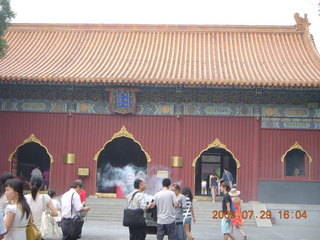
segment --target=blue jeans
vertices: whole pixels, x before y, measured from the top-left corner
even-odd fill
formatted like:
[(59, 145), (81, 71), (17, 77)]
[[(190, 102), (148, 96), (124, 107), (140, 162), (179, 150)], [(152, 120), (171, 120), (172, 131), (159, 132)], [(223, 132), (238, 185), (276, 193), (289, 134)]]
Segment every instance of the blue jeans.
[(169, 224), (157, 224), (157, 240), (163, 240), (165, 234), (167, 233), (168, 235), (168, 240), (176, 240), (175, 223), (175, 221)]
[(184, 240), (188, 239), (186, 237), (186, 235), (184, 227), (183, 222), (179, 223), (178, 221), (178, 223), (176, 222), (175, 228), (177, 240)]

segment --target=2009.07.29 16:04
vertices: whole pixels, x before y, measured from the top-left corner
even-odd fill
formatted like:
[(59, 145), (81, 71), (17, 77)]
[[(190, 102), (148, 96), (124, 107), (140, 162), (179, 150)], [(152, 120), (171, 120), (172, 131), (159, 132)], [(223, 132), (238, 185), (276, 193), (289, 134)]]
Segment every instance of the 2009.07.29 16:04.
[[(307, 219), (307, 211), (305, 210), (302, 211), (300, 210), (291, 211), (287, 210), (281, 210), (277, 212), (279, 214), (279, 218), (282, 219)], [(252, 210), (245, 210), (241, 212), (243, 220), (244, 219), (258, 218), (261, 219), (270, 219), (273, 217), (272, 212), (268, 210), (267, 211), (263, 210), (259, 212), (261, 213), (255, 215), (254, 217), (254, 211)], [(213, 215), (212, 219), (216, 219), (229, 218), (233, 219), (236, 215), (236, 211), (231, 211), (223, 212), (221, 209), (220, 211), (214, 210), (216, 211), (212, 211)]]

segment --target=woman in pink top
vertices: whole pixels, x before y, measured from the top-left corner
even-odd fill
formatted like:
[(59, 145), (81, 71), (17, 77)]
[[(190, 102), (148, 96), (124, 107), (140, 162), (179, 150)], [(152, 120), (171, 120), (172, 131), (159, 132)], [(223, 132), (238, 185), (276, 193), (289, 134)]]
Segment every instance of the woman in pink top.
[(48, 168), (43, 174), (43, 184), (45, 189), (43, 190), (47, 191), (48, 190), (49, 182), (50, 172)]

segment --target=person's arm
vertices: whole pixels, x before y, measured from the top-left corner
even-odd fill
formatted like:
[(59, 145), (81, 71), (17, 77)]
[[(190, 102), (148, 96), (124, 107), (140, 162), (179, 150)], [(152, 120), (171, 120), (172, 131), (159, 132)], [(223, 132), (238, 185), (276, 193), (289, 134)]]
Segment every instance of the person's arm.
[(47, 206), (50, 210), (51, 215), (54, 217), (58, 216), (58, 212), (56, 208), (55, 208), (51, 199), (50, 200)]
[[(231, 213), (231, 197), (229, 202), (228, 200), (226, 203), (227, 211), (227, 213), (224, 214), (226, 214), (229, 213), (228, 214)], [(231, 219), (230, 217), (227, 217), (227, 218), (228, 223)]]
[(196, 219), (194, 210), (193, 203), (191, 209), (192, 207), (192, 215), (193, 223), (196, 223)]
[(211, 180), (213, 176), (211, 175), (210, 174), (209, 181), (209, 188), (212, 188), (211, 181)]
[(178, 204), (177, 199), (175, 193), (172, 192), (172, 202), (174, 207), (177, 208), (179, 207), (179, 202)]
[(225, 174), (224, 172), (222, 176), (219, 180), (219, 182), (223, 181), (225, 176)]
[(80, 195), (76, 193), (74, 194), (73, 195), (72, 201), (73, 207), (73, 208), (76, 212), (80, 212), (89, 211), (90, 209), (90, 207), (88, 206), (85, 207), (81, 204)]
[(6, 232), (4, 233), (6, 234), (8, 233), (11, 227), (14, 220), (16, 214), (10, 211), (9, 210), (6, 214), (5, 221)]

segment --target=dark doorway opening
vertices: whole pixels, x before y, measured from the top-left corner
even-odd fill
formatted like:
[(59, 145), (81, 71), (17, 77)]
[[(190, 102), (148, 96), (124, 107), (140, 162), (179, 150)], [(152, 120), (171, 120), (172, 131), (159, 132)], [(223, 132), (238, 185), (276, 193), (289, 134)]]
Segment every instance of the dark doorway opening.
[(39, 166), (42, 173), (46, 171), (50, 171), (50, 157), (45, 148), (39, 144), (34, 142), (29, 142), (19, 147), (13, 156), (12, 160), (11, 168), (11, 172), (25, 183), (25, 189), (29, 189), (29, 182), (31, 177), (31, 173), (33, 169), (37, 166)]
[(300, 177), (307, 176), (308, 170), (308, 160), (306, 156), (305, 152), (299, 149), (293, 149), (286, 154), (285, 159), (285, 176), (291, 176)]
[[(236, 162), (231, 153), (226, 150), (222, 148), (215, 147), (207, 150), (202, 153), (196, 162), (195, 177), (195, 195), (200, 196), (211, 195), (209, 187), (209, 177), (213, 170), (215, 170), (219, 178), (221, 178), (224, 170), (226, 167), (231, 172), (234, 179), (233, 184), (236, 184), (237, 178), (237, 166)], [(202, 191), (201, 192), (202, 188), (201, 183), (206, 180), (206, 192)]]
[(130, 138), (124, 137), (120, 137), (114, 139), (110, 142), (106, 144), (105, 148), (101, 151), (98, 157), (97, 168), (97, 193), (116, 193), (118, 188), (120, 187), (124, 193), (128, 193), (133, 190), (133, 182), (136, 177), (144, 178), (145, 180), (147, 173), (147, 159), (145, 154), (142, 150), (139, 144)]

